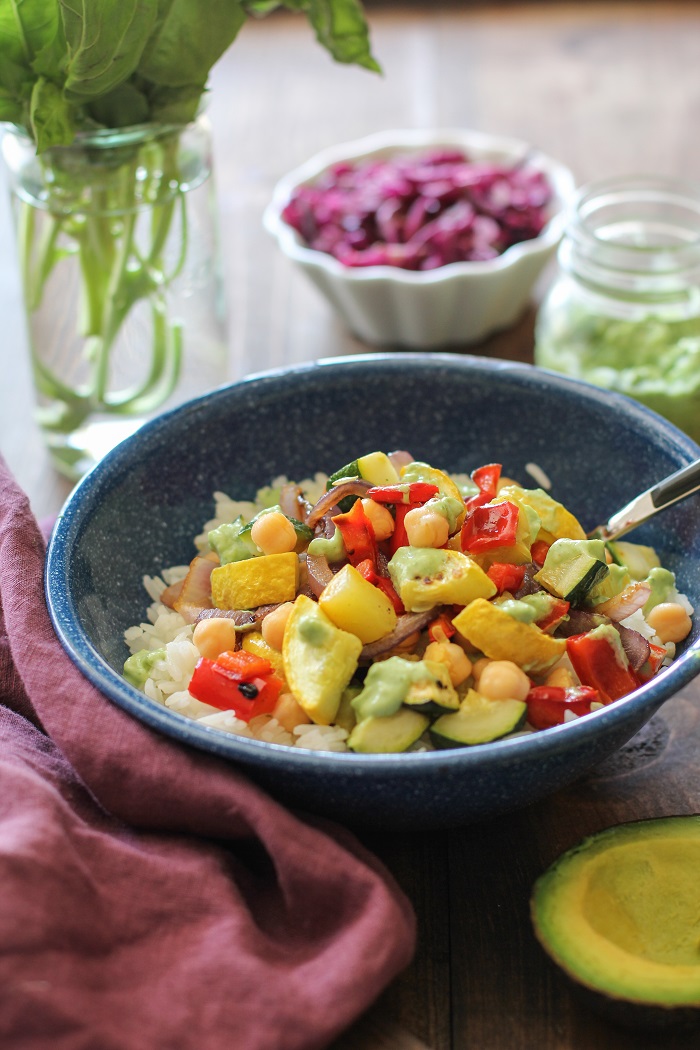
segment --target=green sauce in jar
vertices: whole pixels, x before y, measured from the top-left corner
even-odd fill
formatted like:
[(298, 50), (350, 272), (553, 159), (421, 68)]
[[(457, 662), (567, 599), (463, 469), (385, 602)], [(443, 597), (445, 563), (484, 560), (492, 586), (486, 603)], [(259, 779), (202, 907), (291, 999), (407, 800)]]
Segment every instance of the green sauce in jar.
[(601, 184), (580, 191), (560, 253), (561, 273), (542, 305), (537, 322), (535, 363), (632, 397), (661, 414), (700, 442), (700, 187), (664, 180), (638, 179)]

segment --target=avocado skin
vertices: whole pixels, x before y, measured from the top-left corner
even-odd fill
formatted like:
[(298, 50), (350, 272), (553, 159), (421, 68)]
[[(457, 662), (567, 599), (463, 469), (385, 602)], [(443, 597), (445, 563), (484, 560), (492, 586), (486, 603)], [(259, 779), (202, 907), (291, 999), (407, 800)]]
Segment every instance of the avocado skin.
[(591, 985), (570, 967), (550, 939), (540, 923), (540, 910), (542, 889), (548, 876), (573, 854), (580, 853), (601, 840), (609, 840), (612, 844), (616, 832), (638, 834), (641, 840), (647, 830), (653, 835), (665, 824), (681, 828), (686, 826), (689, 838), (697, 839), (700, 832), (700, 813), (636, 821), (610, 827), (588, 837), (562, 854), (540, 877), (533, 888), (530, 901), (531, 920), (536, 938), (568, 987), (580, 1002), (603, 1019), (630, 1031), (653, 1031), (660, 1036), (693, 1031), (700, 1025), (700, 998), (696, 1003), (664, 1004), (617, 994), (611, 989), (605, 990)]

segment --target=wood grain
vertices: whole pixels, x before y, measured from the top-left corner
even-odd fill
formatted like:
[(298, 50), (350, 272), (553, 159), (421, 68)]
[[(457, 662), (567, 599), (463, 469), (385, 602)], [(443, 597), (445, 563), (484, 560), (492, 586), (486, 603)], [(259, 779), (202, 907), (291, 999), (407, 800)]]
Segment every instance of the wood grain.
[[(214, 73), (210, 102), (227, 299), (230, 313), (229, 370), (230, 377), (304, 360), (373, 350), (349, 335), (320, 296), (283, 258), (261, 227), (261, 215), (277, 178), (321, 148), (389, 127), (462, 126), (522, 137), (570, 165), (579, 182), (632, 172), (662, 173), (700, 179), (700, 4), (658, 1), (653, 3), (370, 3), (374, 48), (384, 67), (383, 77), (334, 65), (315, 43), (304, 20), (287, 14), (248, 24)], [(558, 854), (586, 835), (616, 822), (700, 809), (700, 689), (696, 683), (668, 703), (634, 741), (570, 788), (521, 812), (443, 834), (361, 833), (362, 840), (384, 860), (415, 905), (420, 935), (415, 960), (364, 1016), (334, 1044), (334, 1050), (646, 1050), (661, 1045), (649, 1032), (632, 1035), (597, 1018), (571, 994), (535, 941), (529, 924), (528, 901), (533, 882)], [(31, 414), (31, 388), (11, 225), (5, 196), (0, 197), (0, 447), (39, 515), (55, 514), (71, 486), (52, 471)], [(539, 284), (532, 306), (512, 329), (462, 351), (531, 361), (536, 302), (553, 274), (551, 268)], [(691, 1044), (681, 1037), (663, 1041), (668, 1050), (687, 1050)]]

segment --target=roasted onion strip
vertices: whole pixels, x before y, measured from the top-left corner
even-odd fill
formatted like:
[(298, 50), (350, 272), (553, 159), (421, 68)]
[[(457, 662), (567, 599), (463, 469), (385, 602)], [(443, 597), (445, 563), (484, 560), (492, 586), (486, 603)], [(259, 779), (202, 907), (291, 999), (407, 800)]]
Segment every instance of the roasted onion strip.
[(364, 497), (371, 486), (368, 482), (356, 478), (335, 485), (321, 496), (309, 513), (305, 523), (312, 528), (344, 498), (353, 495), (360, 497)]

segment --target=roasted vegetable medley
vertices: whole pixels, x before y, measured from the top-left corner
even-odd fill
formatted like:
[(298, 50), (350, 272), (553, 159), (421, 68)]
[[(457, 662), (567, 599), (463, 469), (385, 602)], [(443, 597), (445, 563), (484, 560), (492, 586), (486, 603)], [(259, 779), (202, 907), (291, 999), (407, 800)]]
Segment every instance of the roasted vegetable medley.
[(481, 465), (469, 475), (451, 475), (404, 452), (372, 452), (308, 484), (283, 481), (259, 492), (256, 503), (239, 505), (218, 493), (216, 517), (197, 540), (199, 551), (190, 564), (145, 580), (153, 601), (146, 622), (125, 632), (132, 654), (124, 665), (124, 676), (154, 700), (207, 725), (276, 743), (369, 753), (477, 745), (513, 734), (545, 729), (585, 715), (634, 691), (673, 658), (676, 644), (690, 633), (692, 609), (652, 547), (588, 538), (577, 518), (542, 487), (530, 488), (503, 476), (500, 464)]

